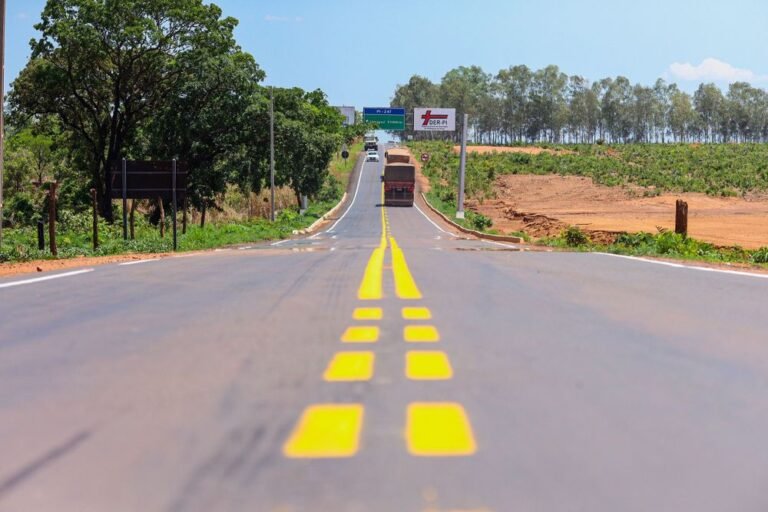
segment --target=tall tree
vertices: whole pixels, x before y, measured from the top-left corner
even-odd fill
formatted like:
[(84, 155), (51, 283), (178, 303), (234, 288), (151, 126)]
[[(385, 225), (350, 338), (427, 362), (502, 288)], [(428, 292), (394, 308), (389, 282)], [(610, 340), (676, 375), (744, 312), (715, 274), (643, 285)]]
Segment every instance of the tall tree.
[(32, 58), (14, 83), (9, 102), (15, 110), (28, 115), (56, 115), (65, 128), (77, 134), (71, 139), (90, 171), (92, 183), (100, 193), (102, 214), (111, 220), (110, 185), (105, 175), (110, 161), (126, 155), (126, 149), (134, 142), (139, 125), (163, 108), (171, 95), (196, 74), (198, 61), (212, 55), (227, 54), (235, 45), (232, 33), (237, 21), (232, 18), (221, 18), (221, 11), (216, 5), (205, 5), (202, 0), (48, 0), (36, 29), (42, 34), (31, 42)]

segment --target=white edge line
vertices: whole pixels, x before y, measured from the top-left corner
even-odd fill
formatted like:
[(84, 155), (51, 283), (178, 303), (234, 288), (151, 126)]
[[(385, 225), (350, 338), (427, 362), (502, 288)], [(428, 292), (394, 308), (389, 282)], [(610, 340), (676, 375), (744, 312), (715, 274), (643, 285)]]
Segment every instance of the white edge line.
[(284, 240), (283, 240), (269, 244), (272, 246), (278, 246), (280, 245), (288, 242), (292, 240), (290, 239), (286, 239)]
[(6, 288), (23, 285), (46, 281), (61, 278), (68, 277), (91, 272), (95, 270), (92, 268), (47, 276), (36, 278), (18, 281), (3, 283), (0, 284), (0, 288)]
[(454, 234), (442, 228), (426, 215), (426, 213), (420, 209), (416, 203), (414, 202), (413, 206), (425, 217), (427, 221), (428, 221), (438, 230), (455, 238), (457, 238), (458, 237)]
[(127, 262), (117, 264), (119, 265), (117, 266), (128, 266), (147, 263), (150, 262), (159, 261), (160, 258), (153, 258), (151, 259), (145, 259)]
[(632, 260), (642, 262), (659, 265), (667, 266), (675, 268), (681, 268), (701, 271), (727, 274), (748, 277), (752, 277), (764, 279), (768, 279), (768, 274), (760, 274), (731, 270), (719, 269), (704, 267), (661, 261), (638, 257), (600, 252), (593, 253), (594, 254)]
[(484, 239), (480, 239), (481, 241), (486, 243), (504, 247), (514, 249), (518, 249), (519, 247), (515, 245), (512, 245), (499, 242), (491, 240)]
[[(346, 216), (352, 208), (356, 200), (361, 182), (366, 161), (364, 159), (361, 165), (358, 180), (352, 200), (349, 206), (341, 217), (327, 230), (323, 233), (328, 233), (333, 232), (336, 227)], [(313, 237), (321, 234), (320, 232)]]

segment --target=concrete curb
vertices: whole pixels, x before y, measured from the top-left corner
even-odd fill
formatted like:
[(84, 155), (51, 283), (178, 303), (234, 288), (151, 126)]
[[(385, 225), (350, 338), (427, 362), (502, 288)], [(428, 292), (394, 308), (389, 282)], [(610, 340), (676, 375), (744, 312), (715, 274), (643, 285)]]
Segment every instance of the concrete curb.
[(297, 230), (294, 234), (304, 235), (312, 233), (320, 224), (324, 222), (337, 213), (340, 208), (344, 205), (346, 201), (348, 196), (347, 192), (345, 192), (341, 199), (332, 209), (327, 212), (308, 227), (301, 230)]
[(456, 229), (466, 234), (472, 235), (478, 238), (496, 241), (514, 243), (524, 243), (524, 241), (521, 237), (498, 235), (484, 233), (466, 228), (454, 222), (432, 205), (427, 199), (424, 193), (420, 193), (423, 200), (430, 210), (442, 218), (446, 222)]
[(350, 186), (352, 179), (356, 174), (355, 171), (360, 172), (359, 166), (360, 164), (360, 156), (359, 153), (352, 173), (350, 173), (349, 180), (347, 184), (347, 189), (344, 193), (341, 199), (332, 209), (327, 212), (308, 227), (301, 230), (295, 230), (292, 235), (306, 235), (310, 234), (314, 231), (324, 222), (328, 220), (337, 213), (344, 205), (348, 199)]

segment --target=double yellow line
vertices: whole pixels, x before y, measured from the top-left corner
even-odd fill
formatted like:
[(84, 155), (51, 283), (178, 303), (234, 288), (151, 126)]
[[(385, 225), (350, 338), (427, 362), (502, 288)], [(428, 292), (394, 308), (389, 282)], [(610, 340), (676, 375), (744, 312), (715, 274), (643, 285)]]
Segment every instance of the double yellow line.
[(381, 217), (382, 229), (379, 247), (373, 250), (366, 267), (358, 292), (358, 300), (380, 300), (383, 296), (383, 272), (386, 249), (391, 246), (392, 268), (396, 294), (400, 299), (409, 300), (417, 300), (422, 298), (422, 294), (416, 284), (403, 253), (396, 241), (389, 233), (389, 227), (384, 204), (384, 191), (382, 185), (381, 198)]

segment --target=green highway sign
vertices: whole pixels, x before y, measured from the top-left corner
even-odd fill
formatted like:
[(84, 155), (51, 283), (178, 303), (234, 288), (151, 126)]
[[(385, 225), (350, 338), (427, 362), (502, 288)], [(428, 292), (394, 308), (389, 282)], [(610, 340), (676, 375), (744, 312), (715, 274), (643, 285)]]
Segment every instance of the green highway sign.
[(366, 122), (376, 123), (381, 130), (394, 131), (405, 131), (405, 111), (401, 108), (364, 108), (363, 113), (363, 120)]
[(383, 115), (379, 116), (373, 115), (363, 119), (367, 122), (372, 122), (377, 124), (379, 129), (384, 130), (397, 131), (401, 131), (405, 130), (405, 120), (404, 116), (388, 115)]

